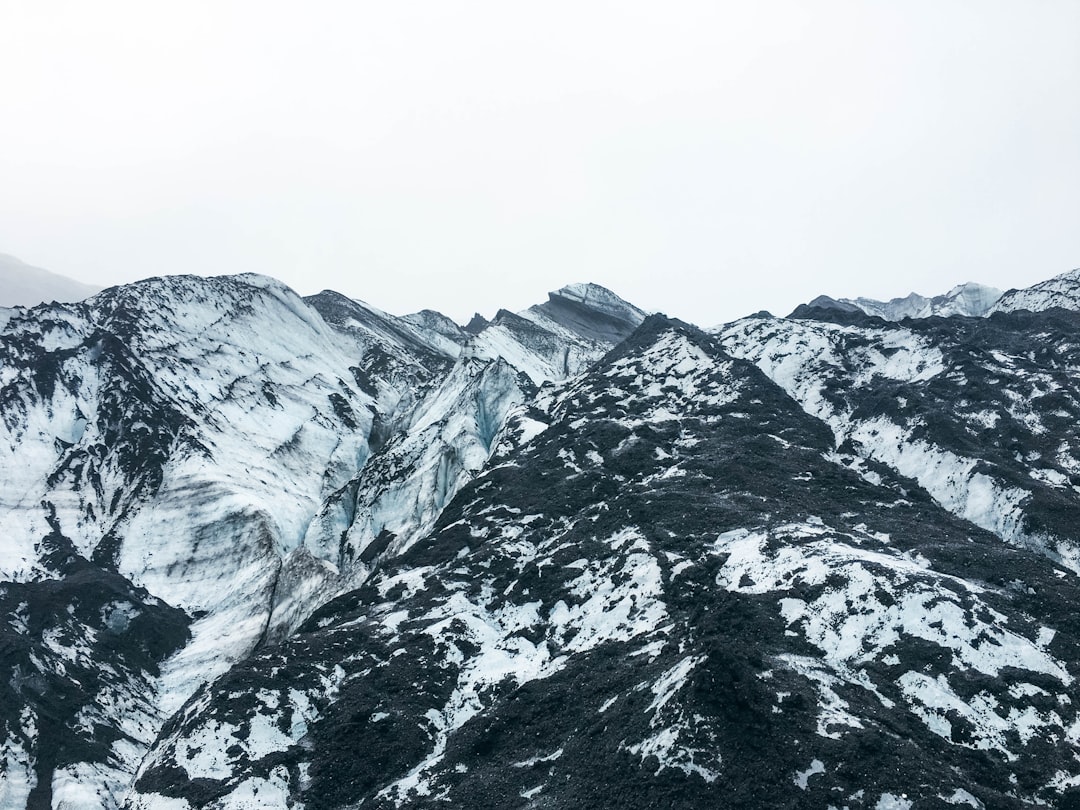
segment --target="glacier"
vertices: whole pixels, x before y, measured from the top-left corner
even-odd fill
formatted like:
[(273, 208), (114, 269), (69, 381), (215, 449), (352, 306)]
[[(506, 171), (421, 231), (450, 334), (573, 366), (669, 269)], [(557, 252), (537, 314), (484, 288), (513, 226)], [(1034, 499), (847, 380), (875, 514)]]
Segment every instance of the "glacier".
[(887, 302), (817, 300), (786, 318), (755, 316), (707, 331), (636, 307), (596, 284), (569, 284), (534, 306), (461, 325), (432, 310), (399, 317), (329, 290), (304, 299), (276, 280), (256, 275), (156, 278), (103, 291), (83, 301), (4, 309), (0, 318), (0, 634), (0, 806), (89, 808), (519, 806), (906, 806), (1063, 807), (1080, 795), (1080, 628), (1071, 618), (1080, 572), (1080, 340), (1075, 271), (1019, 292), (963, 284), (944, 296)]

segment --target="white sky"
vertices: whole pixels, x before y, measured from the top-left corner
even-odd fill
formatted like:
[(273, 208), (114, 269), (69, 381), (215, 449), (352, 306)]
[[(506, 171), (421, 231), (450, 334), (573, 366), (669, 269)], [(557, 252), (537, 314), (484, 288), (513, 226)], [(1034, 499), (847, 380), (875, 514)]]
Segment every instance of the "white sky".
[(765, 307), (780, 315), (815, 295), (891, 297), (917, 290), (930, 295), (971, 279), (1003, 287), (1024, 286), (1080, 265), (1080, 2), (1045, 0), (638, 2), (360, 2), (152, 2), (0, 0), (0, 251), (83, 281), (107, 285), (165, 273), (261, 272), (279, 277), (306, 294), (329, 286), (398, 314), (430, 306), (463, 321), (475, 310), (520, 309), (570, 281), (595, 281), (646, 307), (709, 326)]

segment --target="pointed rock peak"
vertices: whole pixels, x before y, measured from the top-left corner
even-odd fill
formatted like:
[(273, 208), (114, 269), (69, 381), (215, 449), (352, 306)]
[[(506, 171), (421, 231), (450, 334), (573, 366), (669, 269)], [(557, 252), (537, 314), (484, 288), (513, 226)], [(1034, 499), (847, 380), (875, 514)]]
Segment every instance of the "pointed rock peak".
[[(667, 354), (671, 346), (671, 337), (675, 337), (677, 343), (694, 346), (711, 354), (729, 356), (721, 346), (715, 335), (694, 325), (662, 313), (654, 313), (648, 315), (640, 325), (626, 338), (605, 355), (604, 364), (609, 365), (621, 358), (645, 352), (653, 354), (655, 347), (662, 346), (669, 347), (660, 349), (659, 354)], [(688, 372), (689, 364), (683, 370)]]
[(464, 329), (468, 334), (477, 335), (489, 326), (490, 322), (478, 313), (475, 313)]
[(857, 305), (843, 300), (838, 300), (826, 295), (819, 295), (811, 301), (805, 306), (812, 308), (837, 309), (848, 312), (852, 312), (861, 311)]
[(382, 318), (385, 314), (363, 302), (333, 290), (324, 290), (316, 294), (304, 298), (305, 302), (319, 313), (327, 322), (341, 326), (351, 321), (367, 322), (372, 316)]
[(549, 293), (549, 303), (560, 300), (576, 303), (597, 311), (613, 314), (627, 315), (641, 323), (648, 314), (623, 299), (607, 288), (593, 283), (578, 283), (565, 286), (559, 290)]
[(550, 293), (548, 302), (528, 308), (522, 315), (532, 320), (552, 322), (589, 340), (604, 343), (615, 344), (624, 339), (646, 319), (647, 313), (624, 300), (608, 289), (591, 283), (569, 285)]
[(418, 312), (409, 314), (401, 319), (420, 328), (429, 329), (437, 333), (456, 340), (464, 339), (465, 329), (450, 318), (442, 313), (431, 309), (425, 309)]

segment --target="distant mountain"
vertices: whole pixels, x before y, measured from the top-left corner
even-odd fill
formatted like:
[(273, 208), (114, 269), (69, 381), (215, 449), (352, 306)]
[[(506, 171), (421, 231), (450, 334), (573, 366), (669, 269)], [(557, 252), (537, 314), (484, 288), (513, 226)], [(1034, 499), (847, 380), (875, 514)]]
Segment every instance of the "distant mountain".
[(54, 301), (65, 303), (80, 301), (100, 291), (103, 288), (82, 283), (37, 267), (29, 265), (10, 255), (0, 254), (0, 307), (31, 306)]
[(847, 312), (860, 312), (890, 321), (899, 321), (905, 318), (924, 318), (934, 316), (946, 317), (956, 315), (980, 317), (988, 313), (995, 303), (1001, 298), (1002, 292), (995, 288), (973, 283), (966, 283), (957, 286), (945, 294), (929, 298), (915, 293), (885, 302), (867, 298), (845, 299), (835, 299), (823, 295), (802, 306), (792, 313), (792, 317), (800, 317), (808, 310), (817, 308), (837, 310)]
[(159, 810), (398, 808), (765, 810), (1080, 807), (1080, 302), (1074, 273), (1005, 296), (990, 318), (924, 316), (985, 314), (997, 292), (969, 284), (924, 303), (813, 301), (797, 319), (756, 315), (709, 331), (638, 308), (598, 285), (570, 284), (529, 309), (475, 318), (465, 329), (434, 310), (398, 317), (329, 290), (304, 299), (275, 279), (250, 274), (215, 278), (172, 276), (112, 288), (83, 302), (0, 312), (0, 809)]

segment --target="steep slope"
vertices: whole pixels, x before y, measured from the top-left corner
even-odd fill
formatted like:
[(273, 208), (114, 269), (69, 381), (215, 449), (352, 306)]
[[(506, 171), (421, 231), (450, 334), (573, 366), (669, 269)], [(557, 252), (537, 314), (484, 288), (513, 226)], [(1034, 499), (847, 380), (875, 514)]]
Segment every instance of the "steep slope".
[(156, 699), (162, 664), (190, 640), (188, 616), (178, 609), (169, 607), (115, 572), (104, 570), (79, 556), (64, 537), (55, 531), (41, 539), (41, 552), (52, 572), (48, 578), (27, 582), (5, 582), (0, 587), (0, 673), (0, 807), (117, 807), (128, 792), (132, 775), (166, 718)]
[(29, 265), (10, 255), (0, 254), (0, 308), (23, 307), (32, 307), (45, 302), (78, 302), (98, 292), (103, 288), (84, 283)]
[(1057, 307), (1072, 310), (1080, 310), (1080, 269), (1074, 269), (1028, 288), (1007, 291), (990, 312), (1011, 312), (1022, 310), (1038, 312)]
[(471, 356), (489, 359), (502, 358), (526, 374), (535, 384), (568, 378), (581, 372), (613, 346), (628, 336), (645, 319), (646, 313), (594, 283), (567, 286), (549, 294), (549, 301), (515, 314), (501, 309), (491, 322), (471, 324), (477, 335), (466, 349)]
[(970, 282), (955, 287), (947, 293), (929, 298), (915, 293), (885, 302), (867, 298), (845, 299), (834, 299), (827, 296), (821, 296), (795, 310), (791, 317), (802, 317), (815, 308), (834, 309), (844, 312), (859, 312), (889, 321), (900, 321), (906, 318), (949, 317), (957, 315), (979, 317), (987, 315), (1002, 296), (1002, 290)]
[[(172, 277), (111, 289), (82, 304), (18, 311), (4, 329), (0, 351), (3, 357), (0, 498), (0, 532), (5, 539), (2, 578), (32, 588), (53, 581), (60, 590), (116, 581), (110, 588), (144, 589), (128, 600), (136, 614), (161, 603), (185, 611), (179, 636), (192, 639), (171, 657), (153, 659), (133, 683), (126, 702), (146, 703), (146, 724), (133, 746), (149, 744), (163, 721), (200, 685), (247, 655), (267, 633), (284, 584), (321, 566), (300, 543), (322, 501), (352, 476), (369, 455), (368, 439), (379, 405), (351, 372), (366, 347), (333, 329), (281, 283), (252, 275), (217, 279)], [(89, 795), (114, 793), (114, 782), (129, 779), (137, 759), (117, 740), (96, 788), (85, 773), (70, 778)], [(43, 751), (50, 745), (42, 716), (29, 716), (7, 730), (23, 742), (10, 744), (44, 767)], [(92, 648), (103, 618), (79, 620), (64, 632)], [(46, 700), (73, 703), (98, 699), (54, 680)], [(28, 628), (49, 621), (48, 616), (27, 616)], [(70, 549), (59, 557), (49, 549), (58, 542)], [(65, 779), (58, 770), (50, 781), (58, 790)], [(46, 802), (51, 785), (36, 783)], [(74, 575), (71, 560), (83, 560)], [(114, 714), (126, 711), (117, 699)], [(112, 717), (121, 726), (131, 718)]]
[(577, 284), (567, 286), (549, 294), (549, 301), (530, 307), (522, 315), (555, 331), (559, 328), (567, 330), (581, 338), (599, 344), (614, 345), (625, 338), (644, 321), (647, 313), (628, 303), (607, 289), (595, 284)]
[[(137, 668), (111, 660), (94, 661), (103, 634), (112, 639), (111, 608), (72, 614), (59, 641), (32, 642), (33, 628), (56, 625), (57, 601), (44, 595), (16, 603), (16, 648), (34, 652), (10, 658), (14, 684), (41, 677), (49, 685), (31, 713), (7, 716), (3, 751), (20, 788), (8, 798), (13, 806), (61, 800), (116, 807), (140, 757), (163, 723), (198, 688), (262, 645), (283, 639), (320, 604), (365, 578), (377, 556), (392, 556), (432, 525), (447, 502), (484, 465), (508, 411), (536, 391), (532, 382), (491, 347), (504, 338), (470, 335), (436, 312), (399, 318), (328, 291), (304, 300), (276, 281), (251, 275), (210, 279), (174, 276), (109, 290), (82, 304), (11, 311), (0, 334), (3, 472), (0, 476), (0, 530), (6, 538), (0, 573), (20, 593), (59, 593), (97, 606), (96, 591), (116, 592), (128, 619), (165, 610), (175, 628)], [(514, 361), (535, 373), (552, 356), (572, 356), (578, 366), (598, 357), (612, 345), (553, 323), (514, 343)], [(113, 735), (113, 743), (91, 745), (89, 759), (57, 760), (57, 726), (43, 722), (57, 703), (67, 707), (60, 717), (90, 717)], [(123, 673), (112, 692), (100, 692), (63, 679), (63, 672), (75, 663), (103, 684), (101, 669)], [(617, 331), (611, 312), (597, 312), (596, 334)], [(579, 306), (577, 330), (589, 329), (588, 309)], [(64, 657), (80, 649), (86, 657), (64, 664)], [(618, 299), (608, 294), (600, 300), (609, 309)]]
[(597, 285), (580, 285), (551, 293), (549, 302), (516, 315), (503, 310), (474, 334), (452, 331), (440, 319), (424, 314), (422, 322), (465, 340), (454, 368), (412, 410), (371, 459), (349, 483), (327, 501), (309, 530), (304, 546), (320, 550), (320, 558), (333, 561), (342, 575), (333, 586), (335, 590), (363, 581), (380, 560), (400, 553), (429, 531), (453, 496), (486, 465), (499, 433), (512, 410), (535, 397), (538, 385), (560, 382), (592, 364), (643, 321), (644, 313)]
[(0, 806), (89, 808), (600, 807), (1008, 808), (1080, 805), (1080, 623), (1073, 619), (1080, 581), (1080, 315), (1060, 277), (1024, 299), (1046, 309), (888, 323), (859, 309), (814, 307), (801, 319), (749, 318), (710, 332), (646, 313), (596, 285), (570, 285), (532, 308), (459, 327), (434, 311), (398, 317), (328, 291), (304, 300), (270, 278), (158, 279), (107, 291), (81, 304), (5, 311), (0, 330), (0, 580)]
[(446, 508), (434, 532), (379, 568), (363, 587), (322, 608), (288, 642), (260, 652), (200, 694), (168, 727), (143, 767), (130, 807), (243, 807), (421, 807), (435, 803), (466, 807), (932, 807), (958, 802), (999, 809), (1060, 800), (1077, 780), (1078, 623), (1072, 619), (1078, 580), (1037, 553), (1013, 547), (938, 507), (917, 485), (877, 464), (874, 476), (839, 463), (832, 434), (753, 365), (730, 356), (716, 339), (678, 323), (655, 317), (593, 370), (561, 390), (550, 389), (510, 419), (490, 463)]
[(1077, 432), (1080, 404), (1077, 372), (1080, 368), (1079, 313), (1061, 312), (1051, 316), (996, 315), (986, 320), (930, 319), (892, 328), (833, 324), (817, 321), (745, 320), (726, 327), (721, 336), (729, 350), (756, 363), (810, 413), (830, 425), (839, 452), (857, 463), (864, 459), (882, 463), (915, 480), (946, 508), (1016, 545), (1034, 547), (1074, 571), (1080, 570), (1080, 528), (1073, 517), (1080, 508), (1080, 436)]

